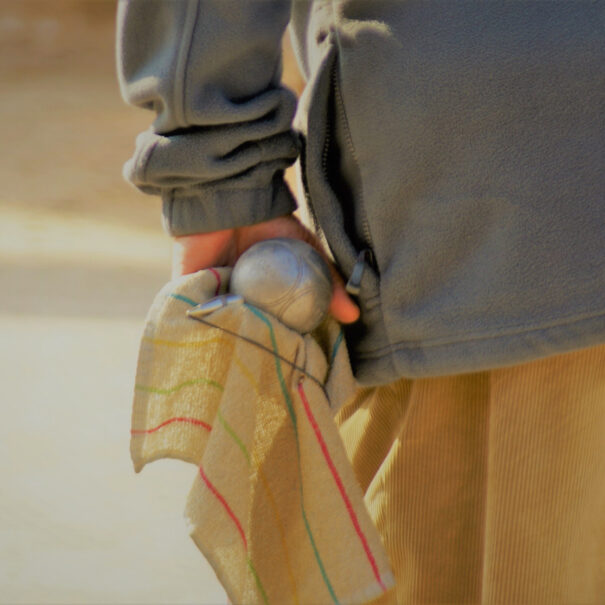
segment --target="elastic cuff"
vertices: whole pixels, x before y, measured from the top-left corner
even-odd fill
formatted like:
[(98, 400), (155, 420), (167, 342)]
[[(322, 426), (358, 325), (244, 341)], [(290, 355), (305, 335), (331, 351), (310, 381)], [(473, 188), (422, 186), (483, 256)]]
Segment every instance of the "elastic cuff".
[(194, 190), (171, 190), (163, 194), (163, 218), (164, 228), (172, 237), (210, 232), (259, 223), (292, 213), (297, 207), (296, 201), (281, 175), (274, 179), (273, 186), (260, 189), (240, 189)]

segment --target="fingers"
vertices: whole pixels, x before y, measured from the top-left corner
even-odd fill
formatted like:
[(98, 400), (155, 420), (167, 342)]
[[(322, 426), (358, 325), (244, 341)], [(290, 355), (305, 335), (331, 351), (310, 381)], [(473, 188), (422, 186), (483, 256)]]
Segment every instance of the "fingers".
[(309, 231), (301, 224), (296, 221), (302, 230), (300, 239), (310, 244), (319, 252), (326, 262), (330, 270), (333, 286), (331, 303), (330, 304), (330, 313), (338, 322), (346, 324), (353, 323), (359, 319), (360, 313), (359, 308), (346, 291), (344, 282), (336, 267), (332, 261), (328, 256), (316, 236)]
[(333, 286), (332, 297), (330, 305), (330, 314), (339, 322), (345, 324), (353, 323), (359, 319), (360, 313), (359, 307), (353, 301), (346, 291), (343, 280), (332, 265), (330, 265), (332, 276)]
[(203, 233), (178, 237), (174, 239), (172, 273), (173, 278), (211, 267), (232, 265), (236, 259), (234, 237), (234, 229), (230, 229), (207, 233)]
[(326, 254), (316, 236), (300, 223), (294, 216), (290, 215), (241, 229), (250, 241), (245, 241), (245, 247), (249, 247), (253, 243), (266, 239), (280, 237), (299, 239), (313, 246), (322, 256), (329, 266), (333, 285), (332, 298), (330, 306), (330, 314), (341, 323), (352, 323), (358, 320), (360, 312), (358, 307), (347, 293), (342, 279), (333, 263)]
[(330, 313), (340, 323), (350, 323), (358, 321), (360, 310), (347, 293), (342, 279), (336, 268), (324, 251), (317, 238), (294, 217), (289, 215), (257, 224), (233, 229), (176, 237), (174, 242), (172, 277), (177, 277), (211, 267), (224, 266), (233, 266), (240, 255), (255, 243), (268, 239), (282, 237), (302, 240), (311, 245), (320, 253), (330, 268), (333, 286)]
[(334, 288), (332, 298), (330, 305), (330, 313), (335, 319), (341, 323), (346, 324), (354, 323), (359, 319), (360, 311), (358, 307), (347, 294), (344, 288), (340, 289)]

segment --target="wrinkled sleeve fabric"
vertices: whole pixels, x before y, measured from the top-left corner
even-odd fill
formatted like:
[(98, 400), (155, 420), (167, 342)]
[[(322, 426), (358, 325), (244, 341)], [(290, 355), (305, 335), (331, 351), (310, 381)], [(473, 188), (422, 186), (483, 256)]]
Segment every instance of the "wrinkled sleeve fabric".
[(283, 178), (284, 169), (296, 159), (298, 152), (297, 138), (291, 126), (296, 106), (296, 95), (281, 85), (281, 39), (290, 17), (290, 0), (121, 0), (118, 5), (117, 24), (117, 69), (122, 94), (127, 103), (154, 111), (156, 117), (150, 128), (138, 136), (134, 153), (124, 166), (124, 177), (145, 193), (162, 195), (165, 228), (173, 236), (213, 231), (261, 222), (293, 211), (297, 205)]

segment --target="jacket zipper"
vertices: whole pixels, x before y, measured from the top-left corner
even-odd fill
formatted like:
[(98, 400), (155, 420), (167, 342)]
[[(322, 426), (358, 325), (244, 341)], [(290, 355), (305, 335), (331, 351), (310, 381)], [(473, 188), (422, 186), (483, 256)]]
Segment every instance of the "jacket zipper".
[[(361, 288), (361, 282), (365, 268), (369, 265), (378, 272), (377, 265), (373, 251), (373, 246), (366, 212), (360, 192), (360, 196), (358, 200), (361, 219), (361, 227), (364, 246), (359, 253), (346, 285), (346, 291), (353, 296), (359, 296)], [(359, 166), (358, 158), (352, 141), (348, 124), (346, 117), (339, 80), (335, 63), (332, 67), (331, 76), (331, 82), (337, 108), (344, 122), (345, 139), (348, 150), (357, 166)], [(322, 155), (322, 171), (327, 181), (328, 173), (328, 158), (331, 142), (332, 128), (327, 126)]]
[[(343, 120), (347, 148), (351, 155), (355, 164), (359, 167), (359, 161), (352, 139), (345, 110), (339, 78), (337, 76), (337, 71), (335, 66), (332, 71), (332, 82), (338, 110)], [(358, 207), (360, 212), (362, 237), (369, 253), (368, 261), (374, 264), (375, 260), (373, 252), (373, 243), (369, 227), (369, 223), (363, 199), (363, 193), (359, 191)]]
[(354, 296), (359, 296), (361, 289), (361, 282), (365, 268), (368, 264), (373, 265), (373, 258), (371, 250), (365, 247), (359, 254), (350, 276), (345, 286), (345, 290), (350, 294)]

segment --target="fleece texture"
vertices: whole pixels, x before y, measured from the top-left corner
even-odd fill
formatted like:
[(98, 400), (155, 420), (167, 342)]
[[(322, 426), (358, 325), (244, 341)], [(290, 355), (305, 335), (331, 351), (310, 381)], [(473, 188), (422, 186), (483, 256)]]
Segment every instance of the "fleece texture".
[[(122, 90), (128, 102), (154, 110), (156, 118), (150, 130), (140, 136), (135, 154), (126, 167), (127, 177), (144, 191), (163, 195), (167, 227), (173, 235), (208, 231), (261, 221), (290, 211), (295, 205), (281, 174), (299, 153), (307, 206), (346, 279), (360, 261), (364, 268), (358, 297), (362, 320), (345, 332), (356, 377), (366, 384), (387, 383), (403, 376), (418, 377), (462, 373), (515, 364), (605, 342), (605, 2), (423, 2), (367, 0), (248, 2), (233, 0), (158, 2), (144, 0), (120, 3), (118, 60)], [(293, 95), (280, 85), (280, 39), (288, 21), (307, 84), (296, 109)]]

